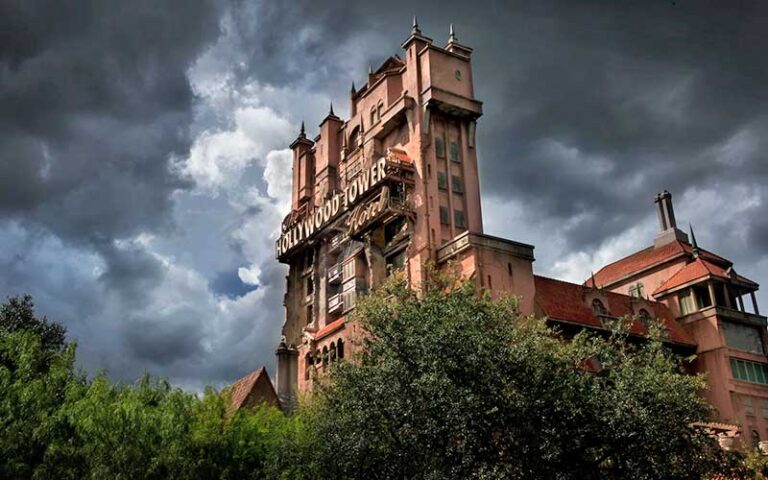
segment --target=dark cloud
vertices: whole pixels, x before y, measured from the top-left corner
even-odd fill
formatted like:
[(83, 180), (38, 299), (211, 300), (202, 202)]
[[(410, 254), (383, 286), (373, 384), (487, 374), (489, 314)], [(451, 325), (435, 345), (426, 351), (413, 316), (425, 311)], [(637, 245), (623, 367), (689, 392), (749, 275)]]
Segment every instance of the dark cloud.
[[(189, 195), (180, 206), (175, 195), (193, 188), (191, 180), (179, 174), (172, 159), (187, 157), (194, 134), (227, 123), (219, 110), (202, 108), (189, 83), (189, 67), (217, 44), (208, 73), (231, 72), (228, 88), (239, 94), (253, 84), (284, 89), (286, 94), (333, 98), (341, 115), (351, 80), (362, 85), (369, 62), (375, 65), (398, 51), (410, 28), (411, 15), (418, 14), (423, 32), (442, 45), (453, 22), (460, 40), (472, 46), (476, 96), (485, 104), (477, 133), (485, 211), (500, 216), (496, 202), (521, 206), (523, 222), (497, 233), (523, 240), (562, 237), (562, 243), (537, 243), (538, 258), (562, 258), (572, 253), (592, 251), (653, 216), (652, 194), (665, 188), (674, 192), (681, 222), (693, 221), (704, 246), (736, 260), (739, 272), (761, 278), (756, 266), (768, 261), (764, 247), (768, 242), (768, 144), (768, 58), (765, 54), (768, 9), (763, 2), (640, 1), (636, 2), (537, 1), (533, 2), (405, 2), (198, 0), (79, 2), (0, 0), (0, 218), (2, 222), (0, 294), (31, 291), (50, 308), (49, 316), (67, 319), (90, 366), (106, 367), (127, 378), (149, 367), (189, 384), (227, 381), (263, 363), (269, 364), (283, 314), (281, 304), (284, 270), (272, 260), (268, 239), (253, 239), (269, 227), (250, 228), (247, 223), (270, 217), (263, 204), (243, 207), (234, 219), (226, 198)], [(261, 272), (256, 290), (240, 282), (236, 269), (253, 262)], [(307, 105), (292, 105), (286, 113), (276, 101), (268, 106), (293, 122), (301, 114), (313, 126)], [(161, 255), (133, 239), (144, 232), (165, 239)], [(265, 189), (258, 166), (243, 172), (243, 182), (262, 193)]]

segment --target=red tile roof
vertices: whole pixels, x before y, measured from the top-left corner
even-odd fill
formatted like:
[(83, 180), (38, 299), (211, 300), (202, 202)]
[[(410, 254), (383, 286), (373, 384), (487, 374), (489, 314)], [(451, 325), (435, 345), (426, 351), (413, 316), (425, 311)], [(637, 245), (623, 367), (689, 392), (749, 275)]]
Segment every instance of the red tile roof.
[[(592, 328), (601, 329), (605, 328), (586, 300), (586, 296), (590, 293), (595, 292), (594, 288), (539, 276), (534, 276), (535, 288), (535, 301), (537, 306), (549, 320), (581, 325)], [(610, 316), (619, 318), (636, 315), (640, 308), (644, 308), (649, 311), (651, 317), (659, 319), (667, 329), (670, 335), (667, 341), (694, 347), (695, 343), (688, 333), (675, 321), (673, 315), (664, 304), (652, 301), (638, 300), (626, 295), (600, 290), (599, 297), (604, 302)], [(645, 335), (647, 330), (640, 320), (635, 319), (630, 329), (630, 333), (637, 335)]]
[(315, 335), (315, 340), (319, 340), (344, 327), (345, 323), (345, 317), (341, 317), (334, 321), (317, 331)]
[(238, 380), (233, 384), (225, 388), (224, 392), (231, 392), (231, 402), (229, 408), (229, 413), (233, 413), (241, 408), (256, 385), (263, 376), (271, 390), (275, 400), (278, 398), (265, 367), (263, 366)]
[(757, 286), (755, 282), (739, 275), (731, 276), (726, 269), (707, 260), (697, 257), (694, 261), (688, 264), (676, 273), (654, 291), (654, 295), (673, 289), (694, 281), (711, 277), (715, 277), (727, 280), (735, 280), (741, 283), (751, 284)]
[[(595, 273), (594, 278), (598, 286), (607, 287), (622, 279), (677, 258), (686, 256), (693, 257), (691, 244), (677, 240), (657, 248), (652, 246), (637, 252), (605, 266)], [(732, 262), (708, 251), (700, 249), (700, 256), (709, 261), (727, 267), (731, 266)], [(584, 283), (589, 286), (593, 286), (591, 277)]]

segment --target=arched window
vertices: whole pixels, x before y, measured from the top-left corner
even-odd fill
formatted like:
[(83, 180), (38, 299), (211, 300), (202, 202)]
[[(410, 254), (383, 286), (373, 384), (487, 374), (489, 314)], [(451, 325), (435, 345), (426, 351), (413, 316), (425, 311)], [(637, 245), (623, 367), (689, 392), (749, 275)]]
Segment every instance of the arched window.
[(317, 368), (318, 367), (322, 365), (322, 356), (320, 351), (318, 348), (315, 353), (315, 359), (314, 364)]
[(637, 316), (638, 318), (646, 328), (649, 328), (651, 324), (652, 320), (651, 316), (647, 310), (645, 309), (640, 309)]
[(592, 302), (592, 308), (595, 314), (598, 315), (607, 315), (607, 311), (602, 301), (598, 299), (594, 299)]
[(383, 102), (380, 101), (377, 106), (377, 119), (380, 120), (383, 112), (384, 106)]
[(757, 448), (759, 447), (760, 437), (759, 433), (757, 430), (753, 429), (751, 432), (751, 447), (753, 448)]
[(372, 106), (370, 110), (370, 124), (373, 125), (376, 121), (376, 111), (375, 107)]
[(343, 359), (344, 357), (344, 343), (341, 337), (338, 341), (337, 346), (337, 358), (339, 359)]
[(337, 353), (337, 349), (336, 345), (333, 341), (330, 345), (330, 362), (334, 362), (336, 359)]
[(323, 366), (324, 366), (328, 365), (329, 361), (329, 352), (327, 346), (324, 346), (322, 350), (322, 362)]
[(362, 142), (361, 126), (356, 126), (352, 131), (349, 138), (349, 144), (350, 148), (354, 149), (360, 147)]

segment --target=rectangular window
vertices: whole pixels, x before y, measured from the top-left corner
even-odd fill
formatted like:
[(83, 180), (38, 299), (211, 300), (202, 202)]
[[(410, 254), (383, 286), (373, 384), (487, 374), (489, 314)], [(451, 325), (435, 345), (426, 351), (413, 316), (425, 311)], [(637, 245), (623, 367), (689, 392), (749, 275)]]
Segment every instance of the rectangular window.
[(310, 325), (313, 321), (313, 305), (308, 305), (306, 308), (306, 312), (307, 316), (306, 323)]
[(448, 208), (444, 206), (440, 206), (439, 210), (440, 216), (440, 223), (442, 224), (446, 224), (446, 225), (450, 224), (449, 212)]
[(456, 227), (459, 228), (466, 228), (464, 213), (464, 212), (459, 210), (455, 210), (454, 213), (454, 222)]
[(450, 160), (454, 162), (460, 162), (459, 152), (459, 148), (457, 143), (455, 142), (451, 142), (449, 148)]
[(460, 177), (452, 174), (451, 179), (452, 187), (452, 191), (455, 193), (463, 193), (463, 186), (462, 181)]
[(446, 172), (438, 171), (437, 175), (438, 183), (438, 188), (443, 190), (447, 190), (448, 187), (447, 176)]
[(765, 364), (738, 359), (734, 358), (730, 358), (730, 363), (734, 379), (747, 382), (768, 385), (768, 368)]
[(443, 138), (440, 136), (436, 136), (435, 139), (435, 152), (437, 157), (440, 158), (444, 158), (445, 156), (445, 144)]
[(764, 418), (768, 419), (768, 400), (763, 399), (762, 401), (761, 399), (761, 409), (763, 418)]
[(309, 295), (313, 294), (314, 290), (314, 284), (312, 276), (311, 275), (307, 277), (306, 282), (306, 294)]
[(765, 354), (762, 340), (759, 328), (753, 326), (740, 324), (723, 320), (721, 323), (723, 330), (725, 339), (728, 346), (736, 349), (759, 354)]
[(686, 315), (694, 312), (695, 309), (693, 297), (690, 290), (685, 290), (687, 291), (681, 293), (679, 297), (680, 307), (682, 315)]

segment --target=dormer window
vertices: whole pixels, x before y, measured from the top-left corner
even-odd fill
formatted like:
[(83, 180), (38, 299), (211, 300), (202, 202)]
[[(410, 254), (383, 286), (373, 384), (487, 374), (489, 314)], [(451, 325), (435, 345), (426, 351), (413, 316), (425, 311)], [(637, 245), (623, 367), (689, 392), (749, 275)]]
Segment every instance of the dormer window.
[(652, 320), (650, 313), (645, 309), (640, 309), (637, 315), (637, 317), (646, 328), (649, 328), (651, 324)]
[(600, 316), (604, 316), (608, 314), (608, 313), (602, 301), (598, 299), (594, 299), (592, 302), (592, 307), (594, 314)]

